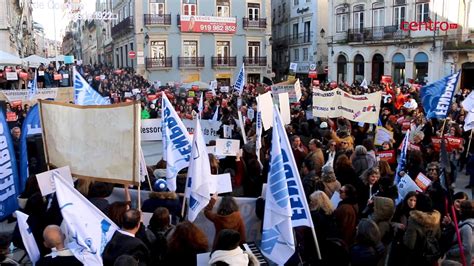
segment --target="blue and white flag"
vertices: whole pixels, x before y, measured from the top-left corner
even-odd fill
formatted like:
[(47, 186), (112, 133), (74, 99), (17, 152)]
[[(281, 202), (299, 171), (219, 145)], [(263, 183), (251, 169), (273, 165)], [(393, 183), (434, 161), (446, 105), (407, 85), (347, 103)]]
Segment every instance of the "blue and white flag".
[(188, 206), (188, 220), (193, 222), (202, 209), (209, 203), (211, 193), (214, 193), (218, 191), (210, 191), (211, 181), (211, 172), (209, 159), (207, 150), (201, 128), (199, 120), (196, 120), (196, 124), (193, 136), (192, 154), (189, 166), (187, 178), (186, 193), (187, 198), (189, 198)]
[(202, 92), (200, 98), (198, 106), (198, 117), (201, 118), (204, 107), (203, 104), (203, 100), (204, 92)]
[(366, 79), (364, 78), (360, 85), (362, 87), (367, 90), (368, 88), (368, 84)]
[(400, 179), (399, 174), (402, 170), (403, 172), (406, 164), (406, 156), (408, 148), (409, 144), (410, 146), (409, 138), (410, 134), (410, 130), (408, 129), (402, 142), (401, 153), (398, 162), (395, 175), (394, 184), (397, 185)]
[(177, 114), (174, 108), (169, 101), (164, 92), (162, 94), (162, 128), (163, 158), (167, 163), (166, 172), (167, 186), (170, 191), (176, 191), (176, 178), (179, 171), (189, 166), (192, 147), (192, 140), (187, 130), (182, 121)]
[[(272, 139), (271, 158), (269, 175), (267, 183), (266, 192), (265, 210), (264, 215), (261, 248), (262, 253), (268, 258), (279, 265), (285, 264), (295, 251), (295, 244), (291, 218), (292, 218), (292, 211), (288, 183), (285, 175), (284, 156), (281, 152), (282, 150), (280, 133), (278, 129), (278, 119), (275, 114)], [(275, 113), (279, 113), (277, 109)]]
[(17, 198), (19, 194), (19, 178), (14, 149), (10, 131), (5, 119), (5, 116), (0, 109), (0, 154), (1, 152), (0, 161), (0, 220), (4, 219), (18, 209), (18, 205)]
[(28, 87), (28, 96), (30, 100), (36, 95), (38, 91), (37, 80), (37, 73), (35, 69), (34, 78), (33, 80), (29, 82)]
[(82, 105), (105, 105), (110, 104), (110, 99), (103, 97), (88, 84), (74, 67), (74, 94), (75, 104)]
[(213, 115), (212, 121), (218, 121), (219, 110), (219, 106), (217, 106), (215, 111)]
[(39, 260), (41, 256), (36, 241), (30, 228), (27, 222), (27, 220), (29, 216), (20, 211), (15, 211), (15, 212), (19, 229), (24, 246), (33, 265)]
[(98, 266), (103, 265), (101, 256), (106, 244), (110, 241), (118, 227), (118, 226), (72, 186), (66, 182), (63, 178), (54, 172), (53, 177), (58, 201), (62, 216), (70, 232), (73, 236), (73, 242), (67, 244), (68, 247), (73, 253), (75, 257), (85, 265)]
[(20, 139), (20, 158), (19, 163), (20, 161), (19, 171), (20, 175), (19, 182), (19, 188), (22, 192), (25, 188), (26, 182), (29, 175), (28, 162), (27, 141), (27, 137), (31, 135), (38, 134), (42, 134), (40, 118), (39, 113), (39, 108), (37, 104), (30, 108), (24, 121), (22, 127)]
[(427, 118), (446, 119), (447, 114), (451, 107), (451, 103), (455, 92), (457, 83), (460, 75), (460, 71), (455, 73), (433, 83), (427, 85), (421, 88), (420, 93), (422, 104)]
[(238, 91), (240, 97), (241, 93), (242, 94), (244, 86), (246, 82), (246, 77), (244, 64), (242, 64), (242, 66), (238, 74), (234, 85), (234, 89)]

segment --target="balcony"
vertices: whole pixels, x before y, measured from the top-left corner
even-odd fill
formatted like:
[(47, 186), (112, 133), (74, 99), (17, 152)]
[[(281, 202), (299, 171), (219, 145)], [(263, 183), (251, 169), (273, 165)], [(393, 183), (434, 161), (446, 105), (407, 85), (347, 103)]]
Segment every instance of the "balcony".
[(132, 16), (126, 18), (114, 26), (112, 27), (111, 34), (113, 38), (120, 37), (118, 36), (124, 35), (132, 31), (134, 27), (133, 18)]
[(165, 14), (161, 15), (155, 14), (144, 14), (144, 24), (147, 26), (166, 26), (171, 25), (171, 14)]
[(147, 58), (149, 57), (145, 58), (145, 63), (146, 69), (159, 69), (172, 68), (172, 57), (152, 58)]
[(359, 29), (349, 29), (348, 34), (348, 42), (359, 42), (374, 41), (393, 40), (397, 40), (407, 38), (410, 32), (401, 30), (396, 26), (387, 26), (383, 27), (374, 27)]
[(255, 20), (244, 17), (243, 20), (243, 28), (246, 29), (266, 29), (267, 25), (266, 18), (262, 18), (258, 19)]
[(273, 47), (278, 48), (286, 48), (288, 45), (289, 40), (288, 36), (284, 36), (284, 37), (277, 38), (273, 40)]
[(312, 42), (313, 34), (312, 30), (311, 32), (302, 33), (290, 35), (289, 38), (289, 45), (299, 45), (303, 44), (310, 43)]
[(236, 62), (236, 56), (232, 57), (221, 57), (217, 56), (219, 57), (213, 57), (211, 58), (212, 62), (212, 66), (213, 68), (232, 67), (236, 67), (237, 63)]
[(245, 66), (254, 67), (265, 67), (267, 63), (267, 57), (245, 57), (244, 55), (243, 59), (243, 63), (244, 61)]
[(181, 68), (202, 68), (205, 66), (204, 57), (178, 57), (178, 67)]

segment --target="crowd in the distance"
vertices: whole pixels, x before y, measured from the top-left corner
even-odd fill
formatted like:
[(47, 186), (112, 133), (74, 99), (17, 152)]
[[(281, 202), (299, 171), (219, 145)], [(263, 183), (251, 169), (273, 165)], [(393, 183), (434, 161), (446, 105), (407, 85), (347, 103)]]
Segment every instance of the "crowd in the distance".
[[(455, 232), (455, 220), (450, 206), (454, 205), (464, 256), (468, 266), (472, 264), (474, 248), (474, 202), (469, 195), (462, 192), (454, 193), (457, 177), (462, 174), (470, 175), (469, 187), (474, 187), (474, 148), (467, 149), (470, 132), (462, 132), (466, 113), (460, 104), (471, 91), (465, 88), (455, 95), (446, 122), (426, 118), (419, 97), (419, 86), (409, 84), (401, 86), (373, 85), (366, 88), (341, 84), (340, 88), (356, 95), (379, 90), (383, 92), (380, 115), (381, 126), (393, 133), (393, 139), (375, 146), (376, 125), (353, 122), (343, 118), (317, 118), (312, 116), (312, 92), (315, 87), (303, 86), (301, 100), (291, 105), (291, 122), (286, 129), (301, 178), (316, 232), (322, 259), (317, 258), (311, 232), (306, 228), (296, 228), (296, 251), (287, 265), (438, 265), (461, 265), (461, 255)], [(209, 250), (207, 237), (199, 227), (182, 218), (180, 193), (184, 192), (186, 169), (180, 172), (177, 180), (178, 188), (176, 192), (169, 191), (163, 179), (166, 175), (166, 164), (163, 160), (147, 168), (152, 181), (152, 190), (141, 211), (154, 213), (147, 228), (140, 221), (141, 213), (131, 207), (128, 191), (123, 202), (108, 202), (106, 198), (111, 194), (114, 185), (83, 180), (78, 180), (77, 189), (116, 223), (121, 228), (107, 245), (103, 253), (104, 265), (196, 265), (196, 254), (211, 250), (210, 265), (258, 265), (258, 261), (239, 247), (248, 237), (235, 197), (260, 197), (268, 176), (271, 144), (271, 130), (264, 131), (259, 161), (256, 154), (256, 115), (256, 95), (272, 89), (265, 84), (247, 84), (243, 92), (241, 111), (245, 121), (244, 128), (248, 142), (244, 146), (240, 128), (236, 122), (238, 94), (217, 91), (215, 96), (206, 94), (202, 119), (211, 119), (216, 111), (222, 124), (234, 126), (232, 138), (241, 140), (242, 153), (237, 156), (219, 159), (209, 154), (212, 174), (231, 173), (233, 192), (223, 197), (215, 209), (217, 195), (213, 195), (203, 214), (215, 224), (216, 236)], [(184, 90), (174, 84), (160, 85), (124, 69), (113, 70), (105, 66), (78, 66), (78, 70), (92, 86), (104, 96), (110, 97), (113, 103), (134, 99), (142, 102), (142, 118), (156, 118), (160, 116), (161, 100), (160, 91), (164, 91), (182, 118), (191, 119), (197, 115), (200, 91)], [(60, 226), (62, 218), (54, 196), (46, 198), (42, 197), (35, 178), (29, 178), (27, 188), (20, 197), (27, 203), (21, 207), (30, 217), (29, 222), (43, 257), (53, 249), (65, 250)], [(422, 172), (431, 182), (424, 192), (409, 192), (398, 202), (398, 188), (394, 183), (397, 160), (403, 138), (410, 129), (406, 166), (401, 172), (414, 179)], [(461, 144), (449, 151), (448, 191), (444, 189), (441, 180), (443, 166), (440, 162), (440, 153), (431, 138), (441, 136), (462, 138)], [(46, 256), (36, 265), (59, 265), (57, 257)], [(256, 208), (257, 216), (263, 219), (264, 199), (258, 198)], [(68, 265), (81, 265), (67, 252), (58, 258), (69, 259)], [(334, 89), (332, 84), (321, 84), (319, 88), (325, 90)], [(338, 194), (341, 200), (334, 206), (331, 197)], [(389, 159), (380, 155), (391, 151), (396, 156)], [(22, 247), (21, 239), (15, 234), (15, 246)]]

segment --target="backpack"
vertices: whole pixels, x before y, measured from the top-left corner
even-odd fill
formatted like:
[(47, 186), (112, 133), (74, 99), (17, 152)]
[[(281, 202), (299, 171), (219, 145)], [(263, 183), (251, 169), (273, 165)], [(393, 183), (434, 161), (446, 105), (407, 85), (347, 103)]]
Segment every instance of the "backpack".
[(427, 230), (429, 231), (426, 231), (423, 245), (422, 250), (422, 255), (425, 261), (429, 263), (432, 263), (438, 260), (443, 255), (440, 246), (439, 241), (437, 237), (435, 232), (431, 230)]

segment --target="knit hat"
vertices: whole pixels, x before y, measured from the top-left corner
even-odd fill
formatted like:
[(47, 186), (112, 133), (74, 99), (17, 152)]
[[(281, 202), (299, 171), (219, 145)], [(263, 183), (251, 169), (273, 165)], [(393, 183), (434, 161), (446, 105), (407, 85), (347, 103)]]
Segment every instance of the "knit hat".
[(324, 129), (328, 128), (328, 126), (327, 122), (322, 122), (319, 127), (321, 128), (319, 129)]
[(157, 179), (153, 187), (153, 190), (156, 192), (167, 192), (168, 190), (166, 180), (162, 179)]
[(159, 179), (161, 178), (165, 178), (166, 176), (166, 169), (155, 169), (153, 173), (155, 177), (155, 178)]
[(330, 165), (325, 165), (322, 167), (322, 171), (321, 176), (322, 180), (327, 182), (336, 180), (336, 175), (335, 175), (333, 167)]

